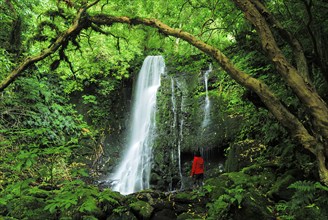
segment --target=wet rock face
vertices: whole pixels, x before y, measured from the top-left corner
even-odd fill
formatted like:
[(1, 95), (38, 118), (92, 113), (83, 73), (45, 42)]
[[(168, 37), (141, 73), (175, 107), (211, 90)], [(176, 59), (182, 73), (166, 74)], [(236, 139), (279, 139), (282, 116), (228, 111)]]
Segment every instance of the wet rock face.
[(207, 118), (208, 120), (206, 126), (204, 126), (204, 116), (205, 94), (203, 86), (203, 74), (182, 73), (175, 75), (165, 75), (162, 79), (157, 100), (156, 135), (155, 143), (153, 149), (154, 154), (153, 159), (153, 165), (151, 183), (154, 189), (168, 191), (180, 189), (184, 188), (190, 184), (189, 176), (193, 158), (193, 153), (199, 148), (205, 160), (206, 169), (216, 168), (223, 163), (224, 157), (223, 151), (226, 138), (231, 136), (236, 125), (234, 119), (230, 119), (226, 116), (220, 110), (223, 106), (221, 98), (213, 93), (209, 97), (211, 104)]
[(246, 140), (241, 141), (237, 142), (232, 145), (231, 146), (227, 156), (227, 158), (225, 162), (225, 168), (227, 172), (233, 172), (238, 171), (247, 166), (254, 164), (254, 158), (255, 158), (260, 155), (261, 152), (266, 149), (266, 146), (262, 144), (255, 140), (246, 139)]
[[(194, 152), (197, 148), (201, 150), (205, 160), (205, 168), (207, 171), (218, 168), (224, 159), (224, 155), (223, 150), (228, 140), (233, 138), (235, 132), (238, 128), (238, 119), (232, 118), (228, 116), (224, 112), (224, 104), (216, 89), (209, 84), (209, 88), (213, 90), (208, 93), (210, 101), (210, 106), (208, 116), (208, 122), (205, 127), (203, 123), (204, 117), (205, 94), (203, 73), (207, 70), (205, 66), (203, 71), (196, 73), (180, 73), (172, 74), (169, 72), (161, 78), (161, 85), (157, 97), (156, 130), (154, 133), (154, 140), (152, 164), (152, 171), (150, 181), (151, 188), (166, 191), (176, 190), (190, 186), (190, 181), (189, 176)], [(99, 162), (99, 168), (103, 174), (107, 175), (112, 172), (126, 146), (129, 128), (129, 122), (132, 91), (132, 83), (129, 85), (122, 86), (121, 92), (125, 94), (116, 96), (116, 100), (111, 110), (111, 117), (108, 123), (110, 128), (105, 135), (103, 142), (105, 151), (103, 156)], [(213, 70), (213, 76), (216, 70)]]

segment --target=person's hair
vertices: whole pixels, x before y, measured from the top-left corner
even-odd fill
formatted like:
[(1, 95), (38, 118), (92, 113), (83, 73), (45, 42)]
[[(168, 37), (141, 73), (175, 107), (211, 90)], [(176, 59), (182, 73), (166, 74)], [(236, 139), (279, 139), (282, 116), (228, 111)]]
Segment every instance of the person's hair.
[(195, 153), (195, 156), (200, 157), (201, 155), (200, 151), (198, 149)]

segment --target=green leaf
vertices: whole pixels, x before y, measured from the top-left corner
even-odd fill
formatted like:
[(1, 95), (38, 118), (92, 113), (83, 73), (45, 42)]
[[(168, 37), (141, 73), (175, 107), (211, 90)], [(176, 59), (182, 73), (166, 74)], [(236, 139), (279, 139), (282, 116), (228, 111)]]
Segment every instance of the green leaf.
[(49, 204), (44, 207), (44, 210), (48, 210), (50, 213), (54, 213), (55, 212), (57, 208), (57, 204), (53, 203)]
[(32, 162), (29, 158), (26, 162), (26, 166), (27, 168), (31, 167), (32, 163)]
[(4, 198), (0, 198), (0, 205), (7, 205), (7, 200)]
[(94, 198), (90, 197), (88, 197), (83, 203), (80, 207), (79, 210), (81, 212), (90, 212), (97, 211), (98, 209), (97, 204)]
[(235, 197), (238, 203), (238, 205), (240, 205), (243, 199), (243, 195), (239, 194), (238, 194), (236, 195), (235, 196)]

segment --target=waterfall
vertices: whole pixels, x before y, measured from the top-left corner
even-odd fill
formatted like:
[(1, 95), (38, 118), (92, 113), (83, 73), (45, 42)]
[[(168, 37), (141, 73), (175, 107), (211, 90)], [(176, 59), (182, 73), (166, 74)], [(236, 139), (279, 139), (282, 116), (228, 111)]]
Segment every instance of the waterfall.
[(175, 87), (174, 80), (175, 79), (171, 78), (171, 97), (172, 109), (174, 118), (173, 119), (173, 126), (172, 124), (173, 131), (176, 127), (177, 113), (176, 108), (176, 104), (175, 91)]
[[(183, 140), (183, 128), (184, 122), (183, 117), (181, 117), (180, 124), (179, 140), (178, 143), (178, 159), (179, 169), (179, 173), (181, 184), (180, 189), (183, 189), (184, 187), (182, 172), (181, 163), (181, 144)], [(183, 98), (182, 96), (181, 105), (181, 114), (183, 111)]]
[(204, 129), (209, 124), (210, 118), (210, 102), (208, 94), (208, 77), (210, 72), (212, 72), (212, 66), (210, 63), (209, 68), (204, 74), (204, 78), (206, 94), (205, 100), (204, 111), (204, 118), (202, 124), (202, 128)]
[[(173, 135), (174, 134), (176, 129), (177, 119), (176, 103), (175, 92), (175, 87), (174, 80), (171, 76), (171, 101), (173, 116), (173, 123), (171, 127), (171, 131)], [(176, 160), (175, 149), (172, 149), (171, 154), (171, 161), (174, 163)], [(169, 186), (169, 191), (172, 191), (173, 189), (173, 184), (172, 177), (171, 175), (171, 180)]]
[[(177, 110), (177, 101), (175, 95), (175, 85), (174, 80), (175, 79), (171, 78), (171, 94), (172, 92), (171, 99), (173, 115), (173, 123), (172, 127), (173, 132), (177, 129), (178, 132), (177, 137), (177, 147), (178, 145), (177, 152), (177, 156), (172, 156), (172, 161), (177, 161), (178, 165), (178, 170), (181, 184), (180, 189), (183, 189), (184, 186), (183, 181), (182, 171), (181, 160), (181, 145), (183, 138), (183, 123), (184, 123), (182, 115), (179, 116), (180, 121), (178, 123)], [(180, 115), (181, 113), (182, 114), (184, 102), (183, 104), (183, 96), (181, 96), (180, 111)], [(175, 149), (173, 149), (173, 152), (175, 152)], [(172, 186), (171, 189), (169, 190), (172, 190)], [(179, 127), (176, 126), (179, 125)]]
[[(183, 142), (183, 135), (184, 119), (183, 114), (184, 110), (183, 108), (185, 104), (184, 101), (184, 97), (183, 92), (182, 92), (181, 93), (180, 111), (179, 124), (179, 128), (178, 145), (178, 157), (179, 173), (181, 184), (180, 189), (184, 189), (184, 181), (182, 173), (181, 156), (181, 146)], [(180, 90), (183, 91), (183, 87), (181, 83), (178, 83), (178, 88), (180, 88)]]
[(111, 177), (113, 190), (118, 191), (122, 194), (128, 194), (145, 189), (149, 188), (149, 184), (152, 158), (152, 147), (155, 129), (156, 94), (159, 87), (161, 74), (163, 74), (165, 69), (165, 64), (162, 56), (148, 56), (144, 61), (138, 76), (137, 83), (135, 90), (133, 103), (131, 128), (128, 138), (129, 142), (128, 147), (121, 161), (116, 170)]

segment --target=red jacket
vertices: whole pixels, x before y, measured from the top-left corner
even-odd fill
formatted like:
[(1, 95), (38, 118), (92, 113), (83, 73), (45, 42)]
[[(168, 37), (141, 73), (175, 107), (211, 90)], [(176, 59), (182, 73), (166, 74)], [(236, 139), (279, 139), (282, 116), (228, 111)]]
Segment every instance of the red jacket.
[(194, 156), (193, 164), (192, 165), (191, 176), (193, 176), (195, 174), (200, 174), (204, 173), (204, 161), (202, 157), (200, 157)]

